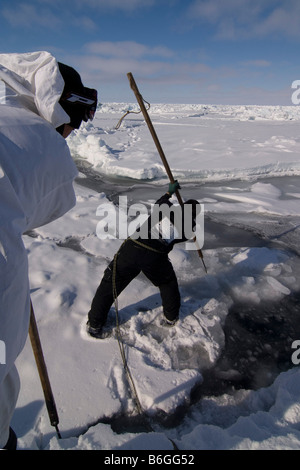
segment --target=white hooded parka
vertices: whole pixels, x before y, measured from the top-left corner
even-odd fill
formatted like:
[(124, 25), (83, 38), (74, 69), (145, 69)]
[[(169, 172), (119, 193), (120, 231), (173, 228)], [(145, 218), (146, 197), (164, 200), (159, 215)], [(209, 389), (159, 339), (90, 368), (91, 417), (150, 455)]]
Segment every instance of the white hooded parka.
[(0, 359), (0, 448), (5, 445), (8, 434), (10, 419), (15, 407), (19, 386), (14, 363), (24, 346), (27, 337), (30, 314), (30, 290), (28, 276), (28, 261), (22, 238), (23, 234), (28, 231), (57, 219), (74, 206), (75, 200), (73, 181), (78, 173), (65, 140), (55, 129), (71, 120), (59, 104), (59, 100), (63, 90), (64, 82), (54, 57), (47, 52), (36, 52), (26, 54), (0, 54), (0, 339), (3, 353)]

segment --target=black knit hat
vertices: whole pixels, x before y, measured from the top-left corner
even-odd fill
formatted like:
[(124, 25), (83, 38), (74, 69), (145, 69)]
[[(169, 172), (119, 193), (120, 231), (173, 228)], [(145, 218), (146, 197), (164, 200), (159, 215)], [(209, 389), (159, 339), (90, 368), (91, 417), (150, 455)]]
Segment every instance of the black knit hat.
[(86, 122), (93, 119), (97, 105), (97, 91), (94, 89), (87, 88), (83, 86), (80, 75), (74, 68), (58, 62), (59, 69), (65, 83), (64, 89), (59, 103), (70, 117), (70, 121), (69, 125), (74, 128), (78, 129), (83, 119)]

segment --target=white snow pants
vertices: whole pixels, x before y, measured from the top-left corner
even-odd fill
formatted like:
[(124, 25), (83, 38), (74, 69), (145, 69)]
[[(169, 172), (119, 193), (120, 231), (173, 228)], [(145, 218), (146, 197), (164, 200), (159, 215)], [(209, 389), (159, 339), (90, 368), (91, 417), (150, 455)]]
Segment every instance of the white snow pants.
[(20, 384), (19, 375), (15, 366), (14, 365), (6, 376), (0, 386), (0, 398), (1, 396), (0, 405), (0, 450), (6, 445), (9, 437), (9, 431), (11, 419), (15, 409), (18, 396), (20, 388)]

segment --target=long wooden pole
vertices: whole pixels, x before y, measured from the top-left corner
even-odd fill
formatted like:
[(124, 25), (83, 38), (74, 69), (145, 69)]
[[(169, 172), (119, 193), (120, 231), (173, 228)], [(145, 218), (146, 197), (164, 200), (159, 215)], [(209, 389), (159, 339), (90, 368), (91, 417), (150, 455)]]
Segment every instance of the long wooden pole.
[(29, 329), (29, 334), (32, 347), (41, 383), (45, 399), (45, 401), (51, 425), (55, 427), (59, 440), (61, 436), (58, 428), (59, 420), (54, 398), (52, 391), (50, 382), (44, 357), (40, 339), (32, 303), (31, 304), (30, 322)]
[[(127, 74), (130, 86), (133, 91), (135, 95), (143, 115), (152, 136), (155, 144), (164, 166), (171, 183), (175, 182), (173, 175), (163, 150), (146, 108), (144, 102), (143, 98), (139, 91), (135, 81), (131, 72)], [(205, 271), (208, 272), (204, 261), (203, 254), (195, 237), (194, 242), (196, 243), (197, 251), (202, 261)], [(180, 205), (182, 206), (183, 202), (180, 194), (178, 190), (176, 190), (176, 196)]]

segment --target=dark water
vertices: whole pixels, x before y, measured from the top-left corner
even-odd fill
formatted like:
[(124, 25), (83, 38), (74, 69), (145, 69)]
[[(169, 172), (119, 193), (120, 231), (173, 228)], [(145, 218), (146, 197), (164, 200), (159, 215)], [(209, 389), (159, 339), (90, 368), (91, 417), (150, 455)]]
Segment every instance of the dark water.
[[(212, 368), (203, 372), (203, 381), (192, 390), (189, 403), (178, 408), (173, 415), (167, 415), (162, 412), (151, 418), (153, 423), (169, 427), (178, 425), (191, 404), (198, 403), (204, 396), (220, 395), (240, 389), (250, 389), (254, 390), (271, 385), (279, 374), (295, 366), (292, 362), (292, 342), (300, 338), (300, 287), (298, 292), (293, 292), (280, 301), (261, 303), (257, 306), (235, 303), (231, 308), (226, 318), (224, 329), (225, 337), (225, 346), (220, 358)], [(205, 217), (205, 239), (204, 248), (211, 249), (226, 247), (275, 247), (295, 253), (299, 256), (299, 235), (300, 219), (287, 217), (279, 220), (274, 215), (267, 220), (255, 214), (255, 227), (249, 221), (249, 214), (239, 214), (238, 221), (227, 219), (231, 215), (216, 214)], [(127, 195), (129, 203), (158, 199), (166, 190), (166, 186), (159, 186), (154, 182), (142, 182), (124, 178), (108, 178), (98, 175), (83, 162), (78, 162), (80, 171), (85, 174), (85, 178), (79, 178), (77, 183), (97, 191), (105, 192), (108, 198), (117, 204), (119, 195)], [(115, 432), (135, 432), (149, 430), (149, 424), (144, 422), (144, 417), (131, 417), (119, 415), (108, 420)], [(210, 184), (192, 184), (184, 185), (184, 198), (211, 198), (221, 185), (220, 183)], [(278, 184), (283, 188), (282, 199), (288, 193), (296, 192), (300, 182), (300, 177), (279, 179), (275, 178), (265, 180), (269, 183)], [(249, 183), (242, 181), (230, 181), (230, 187), (245, 189)]]
[(256, 307), (242, 304), (236, 304), (230, 309), (225, 321), (225, 347), (221, 357), (212, 369), (203, 373), (203, 383), (193, 391), (192, 400), (197, 400), (206, 395), (219, 395), (235, 389), (249, 389), (254, 390), (271, 385), (280, 373), (294, 367), (292, 360), (293, 349), (292, 345), (295, 340), (300, 338), (300, 292), (292, 294), (277, 302), (265, 302)]

